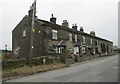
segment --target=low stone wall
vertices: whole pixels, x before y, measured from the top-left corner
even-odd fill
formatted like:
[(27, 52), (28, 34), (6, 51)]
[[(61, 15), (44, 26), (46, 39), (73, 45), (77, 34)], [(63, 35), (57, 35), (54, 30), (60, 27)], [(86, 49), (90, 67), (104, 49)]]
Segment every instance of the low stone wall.
[[(45, 64), (49, 64), (60, 63), (64, 63), (65, 64), (67, 59), (71, 59), (72, 58), (70, 54), (62, 53), (63, 54), (53, 53), (49, 53), (44, 56), (39, 57), (35, 57), (31, 59), (32, 60), (32, 64), (31, 62), (32, 66), (33, 66)], [(16, 68), (25, 66), (29, 66), (30, 64), (30, 60), (28, 58), (18, 58), (20, 59), (16, 59), (4, 60), (2, 62), (2, 68), (5, 69), (12, 68)]]

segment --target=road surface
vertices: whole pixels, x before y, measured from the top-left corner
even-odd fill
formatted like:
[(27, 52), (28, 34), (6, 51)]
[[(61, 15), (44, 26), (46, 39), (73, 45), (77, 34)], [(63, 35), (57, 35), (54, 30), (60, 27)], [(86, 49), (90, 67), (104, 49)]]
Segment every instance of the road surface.
[(24, 77), (10, 80), (6, 81), (9, 82), (117, 82), (118, 80), (118, 55), (113, 55), (115, 56), (111, 56), (99, 59), (100, 60), (95, 60), (87, 62), (81, 64), (81, 63), (74, 64), (70, 67), (57, 70), (45, 72), (44, 73), (40, 73)]

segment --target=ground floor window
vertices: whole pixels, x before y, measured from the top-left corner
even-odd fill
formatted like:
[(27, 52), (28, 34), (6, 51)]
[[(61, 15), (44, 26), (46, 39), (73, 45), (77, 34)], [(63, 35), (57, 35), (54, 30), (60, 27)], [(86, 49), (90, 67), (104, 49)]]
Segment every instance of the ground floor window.
[(64, 47), (57, 47), (53, 50), (55, 50), (55, 53), (64, 53), (65, 50)]
[(58, 49), (58, 53), (64, 53), (64, 47), (59, 47)]

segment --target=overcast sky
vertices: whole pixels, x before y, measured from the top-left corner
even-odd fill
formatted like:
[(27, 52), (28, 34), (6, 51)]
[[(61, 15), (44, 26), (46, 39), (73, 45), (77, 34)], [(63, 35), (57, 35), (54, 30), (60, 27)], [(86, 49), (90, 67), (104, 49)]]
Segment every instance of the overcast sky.
[[(39, 19), (41, 19), (49, 21), (49, 17), (50, 19), (52, 12), (57, 19), (57, 24), (62, 24), (63, 20), (68, 20), (69, 22), (70, 28), (72, 24), (77, 23), (78, 27), (83, 26), (86, 33), (88, 33), (91, 31), (95, 31), (97, 36), (107, 39), (114, 42), (114, 45), (118, 45), (118, 1), (120, 0), (37, 0), (37, 15)], [(15, 27), (26, 14), (28, 14), (28, 11), (33, 1), (34, 0), (0, 0), (0, 18), (3, 18), (1, 19), (0, 20), (0, 49), (4, 49), (6, 44), (8, 45), (8, 49), (11, 50), (12, 48), (12, 31)]]

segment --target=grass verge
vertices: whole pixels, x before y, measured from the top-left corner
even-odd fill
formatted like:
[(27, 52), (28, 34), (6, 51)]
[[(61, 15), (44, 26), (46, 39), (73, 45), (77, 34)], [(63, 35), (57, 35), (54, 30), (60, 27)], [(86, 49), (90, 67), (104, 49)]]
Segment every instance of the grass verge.
[(61, 68), (66, 67), (66, 65), (61, 63), (59, 63), (55, 64), (44, 65), (34, 66), (32, 67), (26, 66), (14, 69), (4, 70), (2, 72), (2, 78), (6, 80), (9, 79), (16, 78), (18, 76), (22, 76), (31, 75), (37, 73), (43, 72), (51, 70), (53, 70)]

